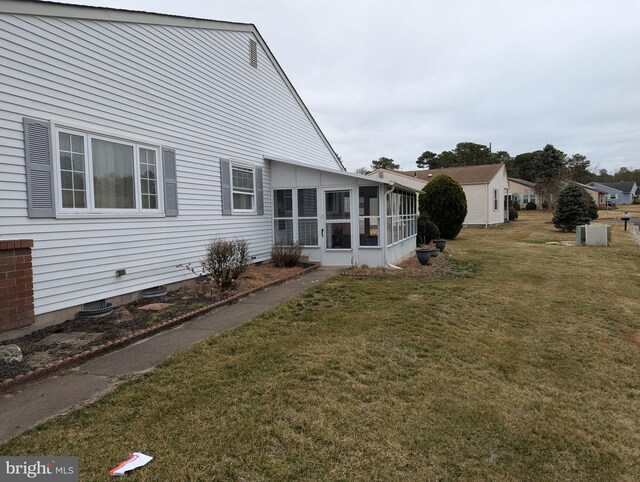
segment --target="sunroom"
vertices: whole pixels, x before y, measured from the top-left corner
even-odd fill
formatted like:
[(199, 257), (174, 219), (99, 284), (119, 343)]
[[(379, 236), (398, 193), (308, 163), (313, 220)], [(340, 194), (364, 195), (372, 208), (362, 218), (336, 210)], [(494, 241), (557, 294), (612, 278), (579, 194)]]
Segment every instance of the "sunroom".
[(325, 266), (364, 266), (377, 267), (392, 266), (415, 249), (417, 228), (417, 193), (415, 189), (387, 180), (369, 177), (337, 170), (314, 167), (281, 159), (265, 158), (270, 164), (273, 213), (273, 232), (274, 242), (293, 243), (297, 242), (304, 246), (303, 253), (312, 261), (318, 262)]

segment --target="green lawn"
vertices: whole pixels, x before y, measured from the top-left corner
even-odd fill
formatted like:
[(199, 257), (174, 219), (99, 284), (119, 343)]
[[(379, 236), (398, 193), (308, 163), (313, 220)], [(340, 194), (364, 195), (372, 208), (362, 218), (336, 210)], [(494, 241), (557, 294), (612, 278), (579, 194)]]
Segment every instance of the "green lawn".
[(549, 213), (521, 213), (522, 220), (496, 229), (468, 229), (446, 246), (455, 260), (475, 275), (419, 279), (338, 277), (271, 311), (240, 328), (215, 337), (175, 357), (154, 372), (127, 383), (91, 407), (43, 425), (0, 448), (0, 455), (58, 454), (80, 456), (81, 480), (106, 480), (108, 470), (135, 450), (155, 456), (154, 461), (128, 478), (134, 480), (510, 480), (640, 480), (640, 248), (616, 225), (612, 248), (580, 248), (543, 243), (572, 239), (572, 235), (557, 233), (548, 222)]

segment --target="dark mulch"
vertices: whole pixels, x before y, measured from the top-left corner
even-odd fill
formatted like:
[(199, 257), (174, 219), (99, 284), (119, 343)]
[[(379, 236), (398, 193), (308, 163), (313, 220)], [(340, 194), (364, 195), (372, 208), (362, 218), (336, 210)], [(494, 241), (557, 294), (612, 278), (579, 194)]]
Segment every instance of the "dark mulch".
[[(23, 361), (10, 363), (0, 362), (0, 382), (46, 365), (54, 361), (80, 353), (91, 348), (128, 335), (134, 332), (228, 298), (238, 293), (257, 288), (302, 271), (303, 267), (287, 268), (275, 268), (271, 263), (258, 266), (251, 266), (242, 276), (231, 290), (224, 293), (214, 292), (205, 284), (189, 283), (179, 290), (170, 292), (164, 298), (152, 300), (137, 301), (115, 309), (111, 314), (98, 318), (80, 317), (42, 329), (16, 339), (4, 341), (0, 344), (17, 344), (23, 352)], [(157, 302), (170, 303), (171, 307), (155, 312), (138, 310), (139, 307)]]

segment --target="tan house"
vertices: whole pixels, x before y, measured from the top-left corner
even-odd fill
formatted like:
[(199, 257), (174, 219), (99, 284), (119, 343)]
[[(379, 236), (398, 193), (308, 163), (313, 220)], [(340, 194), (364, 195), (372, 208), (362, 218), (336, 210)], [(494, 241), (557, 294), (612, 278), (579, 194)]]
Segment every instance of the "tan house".
[[(382, 169), (378, 169), (367, 175), (390, 181), (394, 181), (411, 187), (420, 189), (434, 178), (440, 175), (448, 175), (461, 184), (466, 196), (468, 208), (468, 212), (464, 222), (465, 226), (485, 226), (501, 224), (508, 220), (507, 196), (508, 192), (508, 179), (504, 164), (489, 164), (485, 165), (410, 171), (390, 171)], [(412, 179), (413, 184), (406, 180), (407, 178)]]
[(604, 191), (599, 189), (595, 186), (593, 186), (577, 183), (585, 189), (594, 200), (597, 206), (601, 209), (605, 209), (607, 202), (607, 197), (608, 193)]
[(508, 180), (508, 190), (510, 199), (512, 202), (517, 200), (523, 210), (529, 202), (534, 202), (536, 205), (536, 209), (542, 209), (542, 203), (539, 203), (535, 192), (535, 183), (526, 180), (510, 177)]

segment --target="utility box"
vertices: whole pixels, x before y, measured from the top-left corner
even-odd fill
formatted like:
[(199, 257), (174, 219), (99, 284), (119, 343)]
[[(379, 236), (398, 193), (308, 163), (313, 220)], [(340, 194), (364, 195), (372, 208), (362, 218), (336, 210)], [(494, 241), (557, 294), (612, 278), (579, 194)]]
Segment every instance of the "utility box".
[(611, 238), (611, 228), (609, 225), (599, 224), (592, 224), (583, 226), (585, 235), (584, 236), (584, 241), (587, 246), (608, 246), (610, 242)]
[(586, 225), (579, 225), (581, 226), (576, 226), (576, 238), (575, 245), (578, 246), (582, 246), (586, 244), (585, 231)]

